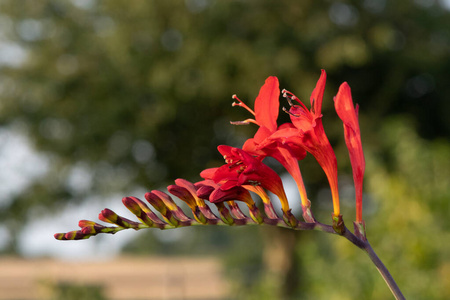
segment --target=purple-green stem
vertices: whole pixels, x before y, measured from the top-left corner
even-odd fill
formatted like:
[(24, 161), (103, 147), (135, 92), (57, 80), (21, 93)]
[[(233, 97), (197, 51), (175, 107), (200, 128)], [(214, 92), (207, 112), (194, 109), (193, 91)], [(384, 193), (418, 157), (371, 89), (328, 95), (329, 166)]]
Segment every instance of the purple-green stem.
[[(365, 239), (364, 240), (358, 237), (345, 227), (342, 234), (336, 232), (332, 225), (327, 225), (316, 221), (311, 223), (303, 222), (298, 222), (297, 226), (293, 228), (288, 226), (283, 220), (279, 219), (272, 219), (264, 218), (263, 224), (266, 223), (270, 225), (275, 225), (281, 227), (290, 228), (296, 230), (315, 230), (338, 235), (341, 235), (348, 240), (353, 244), (367, 253), (370, 258), (381, 275), (391, 291), (396, 300), (404, 300), (405, 298), (402, 293), (392, 276), (386, 267), (377, 255), (371, 246), (369, 242)], [(251, 222), (249, 218), (247, 224), (247, 225), (256, 224)], [(220, 222), (216, 225), (227, 225)]]
[[(332, 225), (327, 225), (316, 221), (311, 223), (299, 222), (295, 228), (292, 229), (299, 230), (316, 230), (328, 233), (340, 235), (344, 237), (356, 246), (366, 252), (383, 278), (386, 283), (391, 291), (396, 300), (404, 300), (405, 298), (392, 276), (386, 267), (381, 260), (377, 255), (371, 246), (367, 239), (362, 239), (358, 237), (350, 231), (344, 226), (344, 229), (342, 235), (336, 232)], [(281, 227), (285, 227), (290, 228), (281, 220), (279, 220), (276, 225)]]
[[(120, 227), (103, 227), (96, 229), (92, 222), (91, 226), (83, 226), (82, 232), (87, 235), (83, 239), (99, 233), (108, 233), (113, 234), (122, 230), (132, 228), (136, 230), (147, 228), (152, 228), (169, 229), (197, 225), (220, 225), (231, 226), (256, 225), (263, 224), (298, 230), (315, 230), (342, 236), (359, 248), (366, 252), (387, 284), (395, 298), (398, 300), (403, 300), (405, 298), (391, 275), (383, 263), (374, 251), (370, 244), (361, 230), (365, 230), (363, 224), (355, 225), (355, 234), (346, 228), (341, 216), (333, 217), (333, 225), (328, 225), (318, 222), (312, 217), (310, 222), (298, 222), (293, 215), (289, 213), (285, 220), (278, 218), (270, 218), (264, 217), (258, 214), (252, 218), (246, 217), (235, 219), (235, 223), (225, 222), (220, 219), (215, 218), (213, 219), (205, 218), (204, 222), (199, 223), (191, 219), (182, 222), (158, 224), (154, 223), (152, 225), (139, 223), (128, 220), (121, 217), (116, 217), (129, 222), (120, 222), (120, 225), (116, 222), (110, 222)], [(55, 234), (56, 239), (62, 238), (65, 234)], [(72, 234), (79, 234), (79, 231), (73, 231)], [(128, 226), (129, 223), (135, 226)], [(293, 218), (296, 222), (291, 222)], [(255, 212), (259, 212), (256, 208)], [(84, 221), (84, 223), (91, 221)]]
[(367, 252), (368, 255), (374, 264), (390, 289), (392, 293), (397, 300), (401, 299), (405, 299), (405, 298), (402, 293), (395, 281), (386, 267), (374, 251), (369, 242), (366, 242), (364, 246), (363, 250)]
[[(359, 238), (344, 226), (345, 229), (342, 235), (344, 237), (356, 246), (366, 252), (385, 281), (394, 297), (398, 300), (404, 300), (405, 298), (392, 276), (386, 267), (381, 260), (377, 255), (367, 240)], [(332, 226), (323, 224), (316, 222), (313, 228), (313, 229), (326, 232), (328, 233), (337, 234)], [(319, 226), (316, 224), (320, 224)]]

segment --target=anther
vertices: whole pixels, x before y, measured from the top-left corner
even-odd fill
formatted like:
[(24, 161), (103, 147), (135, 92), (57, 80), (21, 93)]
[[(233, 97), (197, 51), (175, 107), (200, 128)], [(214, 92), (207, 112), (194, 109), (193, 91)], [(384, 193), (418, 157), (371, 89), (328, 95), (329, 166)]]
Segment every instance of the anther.
[(292, 100), (294, 100), (298, 101), (298, 98), (290, 92), (285, 89), (284, 88), (282, 92), (284, 99), (285, 97), (291, 107), (295, 105), (294, 104), (293, 105)]
[(250, 123), (251, 122), (243, 121), (230, 121), (230, 124), (235, 125), (249, 125)]
[(235, 106), (243, 107), (244, 108), (252, 114), (255, 115), (255, 112), (251, 109), (242, 101), (238, 98), (236, 94), (234, 94), (233, 96), (232, 94), (232, 99), (239, 101), (237, 102), (233, 102), (232, 104), (233, 108)]
[(262, 184), (258, 181), (250, 180), (247, 182), (254, 186), (259, 186)]
[(251, 119), (247, 119), (243, 121), (230, 121), (230, 124), (235, 125), (247, 125), (251, 123), (253, 123), (257, 125), (260, 125), (255, 121), (257, 120)]
[(288, 97), (286, 97), (286, 99), (288, 103), (292, 108), (294, 105), (292, 102), (292, 100)]
[(295, 114), (291, 112), (284, 107), (281, 109), (286, 113), (290, 115), (295, 117), (299, 117), (300, 115)]

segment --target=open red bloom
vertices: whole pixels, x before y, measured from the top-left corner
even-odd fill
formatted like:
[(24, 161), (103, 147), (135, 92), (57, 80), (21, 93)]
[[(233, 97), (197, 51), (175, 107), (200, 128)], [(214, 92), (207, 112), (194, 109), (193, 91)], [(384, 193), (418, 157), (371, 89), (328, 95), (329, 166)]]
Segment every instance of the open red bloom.
[[(228, 201), (242, 201), (248, 204), (250, 206), (255, 204), (248, 190), (241, 186), (236, 186), (225, 190), (221, 189), (221, 185), (208, 178), (203, 181), (199, 182), (195, 184), (198, 188), (197, 193), (198, 198), (206, 199), (212, 203), (218, 203)], [(204, 170), (206, 171), (213, 170), (217, 170), (218, 168)], [(202, 171), (203, 176), (207, 176), (208, 173), (203, 173)]]
[(273, 157), (280, 162), (296, 181), (301, 197), (303, 206), (309, 206), (305, 188), (298, 164), (298, 161), (302, 159), (306, 156), (306, 151), (298, 145), (299, 139), (294, 136), (279, 136), (275, 139), (271, 136), (279, 130), (293, 125), (289, 123), (277, 127), (277, 121), (279, 109), (279, 100), (280, 92), (278, 79), (273, 76), (267, 78), (258, 95), (255, 101), (255, 110), (254, 112), (240, 100), (235, 96), (232, 97), (239, 102), (232, 105), (236, 106), (240, 106), (245, 108), (255, 116), (255, 119), (250, 119), (240, 122), (232, 122), (232, 124), (244, 124), (253, 123), (257, 124), (259, 128), (254, 137), (246, 141), (242, 149), (248, 152), (258, 156), (262, 159), (267, 156)]
[[(292, 122), (295, 127), (287, 127), (275, 133), (271, 138), (277, 138), (282, 137), (287, 138), (291, 136), (299, 138), (301, 140), (300, 144), (303, 148), (314, 156), (323, 169), (329, 181), (333, 199), (334, 215), (337, 216), (340, 214), (337, 174), (337, 163), (335, 155), (323, 128), (321, 110), (326, 78), (326, 74), (323, 69), (319, 79), (310, 99), (311, 103), (311, 110), (308, 109), (296, 96), (289, 92), (284, 90), (283, 93), (291, 106), (289, 112)], [(293, 103), (295, 100), (299, 105)]]
[(225, 145), (218, 146), (219, 151), (224, 157), (226, 164), (216, 169), (203, 171), (200, 175), (204, 178), (210, 178), (216, 183), (220, 183), (220, 189), (225, 191), (233, 188), (237, 186), (260, 186), (270, 191), (279, 197), (281, 202), (283, 211), (288, 211), (289, 207), (286, 195), (282, 183), (281, 179), (277, 173), (258, 159), (241, 149)]
[(252, 198), (247, 186), (236, 186), (223, 190), (220, 183), (216, 183), (211, 179), (219, 168), (205, 169), (201, 174), (201, 176), (206, 179), (195, 184), (197, 191), (197, 196), (203, 199), (205, 199), (217, 205), (219, 211), (224, 211), (224, 201), (228, 204), (230, 215), (235, 220), (232, 222), (246, 222), (246, 218), (235, 201), (241, 201), (247, 204), (251, 218), (257, 223), (262, 223), (263, 218), (260, 212)]
[(350, 87), (345, 81), (340, 87), (338, 93), (334, 99), (336, 112), (343, 122), (345, 139), (346, 144), (348, 149), (353, 172), (353, 176), (356, 196), (356, 222), (361, 223), (362, 221), (362, 193), (363, 179), (365, 168), (365, 160), (362, 147), (358, 117), (358, 105), (354, 109)]

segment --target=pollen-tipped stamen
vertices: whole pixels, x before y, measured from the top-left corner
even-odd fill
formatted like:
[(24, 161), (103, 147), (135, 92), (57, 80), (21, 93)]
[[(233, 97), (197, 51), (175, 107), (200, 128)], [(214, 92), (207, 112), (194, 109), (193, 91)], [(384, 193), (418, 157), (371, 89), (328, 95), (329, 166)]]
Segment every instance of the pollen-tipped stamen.
[(250, 108), (242, 101), (238, 98), (236, 94), (235, 93), (232, 97), (232, 99), (239, 101), (237, 102), (239, 103), (233, 102), (232, 104), (233, 108), (235, 106), (243, 107), (244, 108), (252, 114), (255, 115), (255, 112)]
[(235, 125), (249, 125), (251, 123), (258, 125), (260, 125), (255, 121), (257, 120), (251, 119), (247, 119), (243, 121), (230, 121), (230, 124)]
[(291, 112), (287, 109), (284, 107), (282, 107), (282, 110), (286, 113), (290, 115), (295, 117), (299, 117), (300, 115), (295, 114)]
[(299, 100), (299, 98), (294, 95), (294, 94), (290, 92), (285, 89), (283, 89), (282, 92), (283, 97), (286, 98), (287, 101), (291, 107), (298, 107), (298, 105), (292, 103), (292, 101), (296, 101), (301, 105), (304, 110), (308, 110), (304, 103), (303, 102)]

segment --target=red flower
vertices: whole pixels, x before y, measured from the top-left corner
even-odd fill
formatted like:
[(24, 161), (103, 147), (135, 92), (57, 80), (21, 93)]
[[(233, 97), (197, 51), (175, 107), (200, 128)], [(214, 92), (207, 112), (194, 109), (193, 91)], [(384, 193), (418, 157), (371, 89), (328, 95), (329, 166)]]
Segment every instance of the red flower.
[(255, 116), (255, 119), (249, 119), (242, 121), (235, 122), (231, 122), (232, 124), (239, 125), (254, 123), (261, 127), (270, 132), (274, 132), (277, 128), (277, 122), (279, 107), (279, 97), (280, 93), (279, 89), (279, 85), (277, 77), (271, 76), (266, 79), (265, 83), (261, 89), (255, 101), (255, 111), (252, 110), (239, 99), (238, 99), (236, 95), (233, 95), (233, 99), (237, 100), (239, 103), (234, 102), (232, 106), (238, 106), (243, 107)]
[[(206, 199), (212, 203), (218, 203), (228, 201), (242, 201), (246, 203), (250, 206), (255, 204), (248, 190), (241, 186), (236, 186), (229, 188), (225, 190), (221, 189), (221, 185), (216, 183), (210, 179), (205, 179), (204, 181), (198, 182), (195, 184), (197, 188), (198, 186), (197, 194), (199, 198)], [(204, 170), (217, 170), (218, 168)], [(202, 172), (203, 176), (207, 173)]]
[[(323, 69), (319, 79), (310, 99), (311, 103), (311, 110), (308, 110), (306, 106), (293, 94), (285, 90), (283, 92), (283, 96), (287, 98), (291, 106), (289, 113), (293, 124), (295, 128), (290, 127), (280, 130), (271, 137), (276, 138), (282, 137), (285, 138), (293, 137), (297, 137), (301, 139), (300, 145), (307, 151), (314, 156), (323, 169), (328, 179), (331, 189), (333, 201), (334, 215), (337, 216), (340, 214), (337, 174), (337, 161), (333, 150), (323, 129), (321, 109), (326, 79), (326, 74)], [(294, 104), (293, 101), (296, 101), (299, 105)]]
[(365, 160), (362, 147), (358, 117), (358, 105), (354, 109), (350, 87), (345, 81), (340, 87), (338, 93), (334, 99), (336, 112), (343, 122), (345, 141), (347, 146), (352, 167), (356, 198), (356, 223), (362, 223), (362, 195), (363, 179), (365, 168)]
[(201, 176), (206, 179), (212, 179), (216, 183), (220, 184), (220, 189), (226, 191), (237, 186), (260, 186), (270, 191), (279, 197), (284, 212), (290, 211), (286, 195), (282, 183), (281, 179), (278, 174), (265, 164), (242, 149), (232, 147), (230, 146), (222, 145), (218, 147), (219, 152), (223, 155), (226, 163), (225, 165), (216, 169), (209, 169), (202, 172)]
[(215, 168), (211, 169), (208, 169), (202, 172), (201, 176), (206, 179), (195, 184), (197, 191), (197, 196), (203, 199), (206, 199), (217, 205), (219, 211), (224, 212), (224, 202), (227, 202), (230, 209), (230, 216), (234, 219), (233, 223), (245, 224), (247, 221), (245, 216), (234, 201), (242, 201), (247, 204), (251, 218), (257, 223), (262, 224), (263, 218), (259, 211), (248, 190), (242, 186), (235, 186), (225, 190), (221, 189), (221, 184), (213, 182), (212, 178), (215, 172), (220, 168)]
[(279, 136), (275, 139), (273, 135), (277, 130), (292, 126), (290, 123), (284, 124), (277, 128), (277, 121), (279, 109), (279, 97), (280, 93), (278, 79), (273, 76), (267, 78), (258, 95), (255, 101), (255, 111), (252, 110), (234, 95), (233, 98), (239, 101), (232, 106), (240, 106), (245, 108), (255, 116), (255, 119), (249, 119), (239, 122), (231, 122), (236, 125), (254, 123), (260, 127), (253, 138), (247, 140), (243, 146), (243, 150), (258, 156), (262, 159), (267, 156), (273, 157), (282, 164), (295, 180), (299, 189), (300, 194), (303, 205), (309, 207), (309, 203), (303, 181), (298, 164), (298, 161), (302, 159), (306, 156), (306, 151), (298, 145), (299, 139), (294, 136)]

